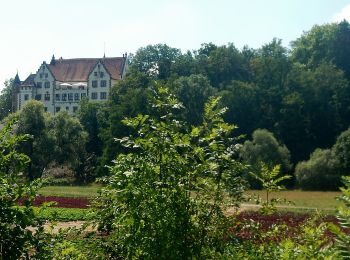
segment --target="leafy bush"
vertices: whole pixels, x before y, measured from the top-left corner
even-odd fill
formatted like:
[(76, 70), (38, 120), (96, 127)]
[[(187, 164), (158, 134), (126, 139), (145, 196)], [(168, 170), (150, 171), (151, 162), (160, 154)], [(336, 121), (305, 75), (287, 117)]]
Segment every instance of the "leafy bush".
[(341, 184), (341, 176), (350, 174), (350, 127), (349, 129), (341, 133), (337, 138), (336, 142), (331, 149), (316, 149), (310, 156), (308, 161), (299, 162), (296, 167), (295, 172), (297, 183), (302, 189), (311, 190), (338, 190), (338, 188)]
[(337, 170), (337, 162), (334, 158), (331, 149), (316, 149), (310, 156), (309, 160), (298, 163), (295, 170), (295, 174), (297, 181), (299, 187), (306, 190), (337, 190), (340, 184), (340, 177), (339, 170)]
[[(12, 134), (14, 121), (13, 121), (4, 127), (0, 132), (0, 259), (16, 259), (33, 257), (34, 258), (39, 258), (45, 255), (45, 247), (42, 238), (44, 237), (42, 223), (37, 219), (31, 204), (35, 197), (39, 185), (38, 181), (27, 183), (23, 181), (23, 173), (28, 165), (30, 160), (27, 156), (17, 151), (19, 144), (24, 141), (29, 137), (25, 135), (16, 136)], [(31, 232), (27, 227), (32, 227), (37, 229), (36, 233)], [(17, 206), (20, 199), (23, 203), (23, 207)]]
[(342, 175), (349, 175), (350, 173), (350, 128), (340, 134), (337, 139), (335, 144), (332, 148), (332, 152), (333, 152), (335, 157), (339, 163), (339, 166), (342, 172)]
[(349, 230), (350, 226), (350, 175), (342, 178), (345, 187), (340, 188), (343, 194), (337, 198), (345, 204), (337, 210), (337, 218), (340, 224), (340, 227), (333, 225), (331, 227), (332, 232), (336, 235), (335, 247), (339, 255), (340, 256), (346, 259), (350, 259), (350, 235), (344, 232), (344, 230)]
[[(225, 234), (230, 223), (223, 212), (226, 202), (239, 204), (244, 189), (243, 182), (237, 170), (243, 166), (232, 158), (236, 155), (234, 139), (226, 138), (235, 127), (223, 122), (222, 115), (226, 110), (216, 108), (219, 98), (213, 98), (206, 104), (203, 124), (188, 132), (185, 125), (176, 119), (176, 115), (182, 106), (166, 88), (156, 86), (154, 90), (153, 115), (140, 115), (134, 118), (123, 120), (127, 125), (137, 130), (137, 136), (118, 139), (130, 152), (119, 155), (110, 168), (110, 177), (103, 179), (106, 184), (95, 204), (99, 210), (96, 215), (99, 229), (110, 233), (109, 248), (115, 256), (128, 258), (183, 259), (208, 257), (224, 250)], [(232, 200), (227, 199), (227, 192)]]
[[(287, 147), (279, 143), (272, 133), (265, 129), (258, 129), (253, 132), (252, 137), (252, 141), (249, 140), (245, 141), (240, 151), (240, 155), (246, 163), (252, 167), (248, 170), (258, 175), (261, 170), (261, 162), (265, 163), (268, 167), (272, 167), (276, 165), (281, 165), (281, 169), (282, 173), (286, 173), (290, 171), (292, 166), (290, 162), (290, 153)], [(251, 178), (247, 173), (247, 178), (252, 189), (253, 188), (262, 188), (260, 184), (253, 178)]]

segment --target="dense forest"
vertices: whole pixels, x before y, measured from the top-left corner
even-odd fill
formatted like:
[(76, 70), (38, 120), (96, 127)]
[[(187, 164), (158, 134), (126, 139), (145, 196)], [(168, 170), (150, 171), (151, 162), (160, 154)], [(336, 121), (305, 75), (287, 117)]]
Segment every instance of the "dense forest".
[[(307, 189), (337, 189), (340, 177), (350, 170), (349, 156), (350, 134), (347, 130), (350, 124), (350, 24), (345, 21), (337, 24), (316, 25), (291, 43), (289, 48), (284, 47), (281, 40), (275, 39), (258, 49), (253, 49), (246, 46), (240, 50), (231, 43), (221, 46), (209, 43), (202, 44), (199, 49), (183, 53), (178, 49), (163, 44), (151, 45), (139, 49), (129, 60), (129, 71), (127, 77), (112, 88), (108, 102), (104, 103), (91, 103), (86, 100), (81, 102), (81, 108), (75, 118), (63, 113), (53, 116), (45, 114), (41, 105), (34, 102), (20, 112), (18, 128), (19, 133), (31, 134), (32, 138), (22, 149), (28, 155), (34, 155), (28, 175), (29, 179), (43, 176), (60, 176), (69, 173), (63, 180), (71, 179), (82, 182), (91, 182), (95, 177), (106, 175), (108, 171), (106, 167), (124, 148), (114, 140), (129, 135), (134, 131), (122, 123), (123, 118), (154, 113), (149, 101), (154, 94), (154, 85), (164, 85), (177, 97), (184, 107), (180, 117), (187, 123), (187, 127), (196, 126), (202, 123), (205, 102), (212, 96), (220, 96), (219, 106), (228, 108), (224, 116), (225, 122), (238, 126), (231, 137), (238, 137), (242, 146), (239, 157), (252, 167), (247, 171), (258, 170), (260, 161), (273, 165), (281, 164), (284, 173), (293, 174), (297, 178), (287, 183), (291, 187), (295, 186)], [(11, 80), (5, 86), (0, 97), (0, 118), (6, 118), (11, 106)], [(64, 164), (67, 169), (59, 170)], [(253, 182), (251, 187), (257, 187)]]

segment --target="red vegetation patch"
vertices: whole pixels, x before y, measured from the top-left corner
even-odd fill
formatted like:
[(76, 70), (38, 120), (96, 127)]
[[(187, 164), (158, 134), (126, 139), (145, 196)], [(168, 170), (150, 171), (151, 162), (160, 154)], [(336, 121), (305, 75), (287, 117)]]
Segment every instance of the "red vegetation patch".
[[(70, 208), (88, 208), (91, 201), (87, 198), (73, 198), (65, 197), (45, 196), (37, 196), (33, 203), (34, 206), (41, 206), (43, 203), (48, 202), (56, 202), (54, 203), (56, 204), (51, 207)], [(19, 202), (19, 205), (23, 205), (23, 200)]]
[[(267, 240), (278, 242), (286, 238), (293, 238), (302, 232), (302, 227), (305, 222), (313, 216), (309, 214), (285, 213), (278, 213), (271, 215), (263, 215), (256, 212), (243, 212), (237, 216), (233, 226), (229, 229), (229, 233), (238, 239), (254, 241), (257, 243), (263, 243)], [(333, 223), (338, 225), (338, 222), (335, 216), (323, 216), (318, 219), (315, 224), (328, 223)], [(260, 235), (273, 230), (278, 225), (278, 232), (268, 237)], [(326, 230), (325, 235), (328, 239), (333, 240), (333, 234), (328, 230)], [(348, 233), (349, 229), (344, 231)]]

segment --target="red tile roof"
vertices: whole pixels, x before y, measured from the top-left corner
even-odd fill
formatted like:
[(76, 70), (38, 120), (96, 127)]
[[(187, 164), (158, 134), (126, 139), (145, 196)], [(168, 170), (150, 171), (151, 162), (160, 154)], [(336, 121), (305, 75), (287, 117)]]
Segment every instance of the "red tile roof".
[(93, 69), (96, 64), (100, 61), (105, 66), (107, 70), (110, 74), (112, 79), (120, 79), (120, 76), (123, 72), (124, 65), (126, 61), (126, 57), (116, 57), (112, 58), (88, 58), (66, 59), (57, 59), (52, 63), (48, 64), (49, 68), (53, 74), (56, 80), (64, 82), (76, 82), (87, 81), (89, 75)]

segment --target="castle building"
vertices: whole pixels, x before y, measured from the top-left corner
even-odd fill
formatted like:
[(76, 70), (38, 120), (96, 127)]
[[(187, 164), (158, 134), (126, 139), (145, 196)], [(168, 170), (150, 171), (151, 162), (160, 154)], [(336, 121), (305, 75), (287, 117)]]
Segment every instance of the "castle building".
[(78, 110), (80, 100), (86, 98), (92, 101), (106, 101), (108, 97), (111, 87), (118, 81), (124, 78), (127, 70), (127, 53), (121, 57), (87, 58), (67, 59), (57, 59), (53, 56), (49, 65), (44, 61), (40, 66), (36, 73), (28, 76), (23, 82), (19, 80), (18, 72), (14, 80), (14, 84), (12, 104), (12, 112), (20, 110), (28, 102), (33, 99), (43, 102), (45, 107), (45, 111), (54, 114), (64, 110), (72, 114)]

